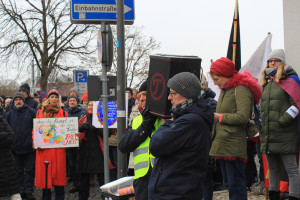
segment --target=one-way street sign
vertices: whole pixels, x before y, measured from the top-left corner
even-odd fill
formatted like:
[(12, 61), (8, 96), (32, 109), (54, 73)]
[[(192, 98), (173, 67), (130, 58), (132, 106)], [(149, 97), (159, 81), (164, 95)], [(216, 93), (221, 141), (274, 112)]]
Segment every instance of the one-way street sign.
[[(102, 22), (107, 22), (111, 24), (115, 24), (117, 23), (117, 19), (116, 15), (117, 11), (116, 0), (71, 0), (71, 23), (76, 24), (99, 24)], [(129, 24), (127, 25), (133, 24), (134, 20), (134, 0), (124, 0), (124, 16), (125, 24)]]

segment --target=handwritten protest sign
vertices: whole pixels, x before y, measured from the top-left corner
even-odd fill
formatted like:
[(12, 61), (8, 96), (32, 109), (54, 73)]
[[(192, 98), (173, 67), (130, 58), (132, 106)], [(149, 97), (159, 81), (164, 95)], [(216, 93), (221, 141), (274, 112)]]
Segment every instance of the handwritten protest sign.
[(33, 129), (34, 133), (34, 144), (35, 148), (51, 148), (78, 147), (79, 145), (79, 141), (77, 135), (76, 137), (76, 133), (78, 133), (78, 118), (76, 117), (71, 117), (67, 118), (42, 118), (34, 119), (34, 125)]

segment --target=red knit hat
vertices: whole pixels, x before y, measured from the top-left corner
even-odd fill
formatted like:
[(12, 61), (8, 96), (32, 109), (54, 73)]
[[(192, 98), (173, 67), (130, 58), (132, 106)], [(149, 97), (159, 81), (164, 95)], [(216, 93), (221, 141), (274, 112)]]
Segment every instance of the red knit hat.
[(85, 93), (83, 95), (81, 100), (83, 101), (84, 99), (88, 99), (88, 95), (86, 90)]
[(236, 69), (235, 71), (235, 66), (233, 62), (230, 59), (223, 57), (219, 59), (212, 63), (210, 70), (210, 72), (213, 72), (219, 76), (229, 78), (233, 76), (233, 75), (237, 73)]
[(58, 97), (59, 97), (59, 94), (57, 90), (53, 89), (49, 91), (48, 94), (48, 98), (52, 95), (54, 94), (55, 95)]

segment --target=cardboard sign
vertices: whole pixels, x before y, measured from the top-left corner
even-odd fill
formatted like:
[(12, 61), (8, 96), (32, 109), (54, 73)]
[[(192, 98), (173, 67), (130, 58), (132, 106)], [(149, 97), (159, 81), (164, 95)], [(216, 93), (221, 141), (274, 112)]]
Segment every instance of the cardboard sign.
[(79, 139), (76, 135), (78, 132), (78, 117), (69, 117), (67, 118), (38, 118), (33, 120), (34, 142), (35, 148), (56, 148), (75, 147), (79, 147)]

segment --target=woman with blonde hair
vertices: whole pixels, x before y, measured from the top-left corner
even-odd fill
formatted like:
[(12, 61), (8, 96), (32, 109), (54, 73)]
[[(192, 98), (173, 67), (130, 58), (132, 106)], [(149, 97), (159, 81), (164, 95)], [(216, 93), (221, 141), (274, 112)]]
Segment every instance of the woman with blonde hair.
[[(64, 187), (66, 184), (66, 153), (65, 148), (54, 148), (44, 149), (38, 148), (36, 152), (36, 157), (35, 180), (35, 186), (39, 188), (43, 189), (43, 195), (42, 199), (45, 200), (51, 199), (51, 193), (50, 189), (55, 185), (56, 200), (64, 200)], [(57, 118), (68, 117), (68, 113), (61, 109), (61, 103), (59, 99), (59, 94), (57, 90), (53, 89), (48, 92), (48, 99), (42, 104), (42, 108), (38, 110), (36, 118)], [(47, 189), (45, 183), (46, 181), (45, 166), (44, 162), (47, 161), (49, 162), (47, 177), (48, 175), (47, 182)]]
[(267, 64), (262, 73), (261, 85), (263, 88), (263, 93), (261, 105), (261, 114), (263, 127), (261, 133), (261, 149), (262, 153), (266, 154), (269, 170), (269, 179), (270, 183), (269, 196), (271, 200), (280, 199), (280, 168), (282, 162), (289, 177), (289, 199), (300, 200), (300, 176), (296, 161), (297, 153), (299, 149), (299, 137), (297, 131), (297, 116), (299, 112), (300, 102), (300, 82), (297, 74), (292, 67), (285, 64), (285, 52), (281, 49), (274, 49), (269, 56)]

